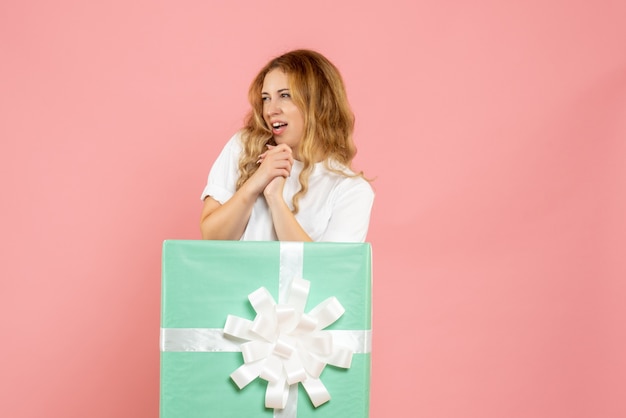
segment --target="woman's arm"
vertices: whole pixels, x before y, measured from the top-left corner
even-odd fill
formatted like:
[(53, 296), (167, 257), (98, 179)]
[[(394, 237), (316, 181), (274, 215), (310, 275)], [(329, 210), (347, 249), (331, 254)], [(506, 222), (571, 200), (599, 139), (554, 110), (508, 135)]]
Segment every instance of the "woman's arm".
[(254, 202), (258, 195), (249, 190), (244, 190), (245, 185), (227, 201), (222, 205), (216, 200), (209, 196), (205, 198), (202, 211), (200, 224), (201, 234), (203, 239), (217, 240), (238, 240), (242, 236), (251, 213)]
[(264, 190), (264, 195), (269, 206), (274, 227), (277, 237), (279, 241), (295, 241), (308, 242), (313, 240), (310, 237), (303, 229), (286, 203), (283, 197), (283, 190), (286, 179), (283, 177), (277, 177), (271, 181)]

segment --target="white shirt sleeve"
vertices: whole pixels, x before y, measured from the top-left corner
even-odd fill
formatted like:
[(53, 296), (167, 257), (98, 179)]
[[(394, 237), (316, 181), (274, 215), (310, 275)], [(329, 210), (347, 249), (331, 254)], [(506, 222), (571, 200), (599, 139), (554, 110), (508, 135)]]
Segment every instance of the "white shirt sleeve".
[(208, 196), (223, 204), (233, 196), (236, 190), (236, 184), (238, 177), (238, 164), (239, 158), (242, 148), (240, 140), (240, 134), (236, 133), (226, 144), (211, 168), (206, 185), (201, 196), (202, 201)]
[(332, 205), (331, 216), (327, 227), (319, 241), (336, 242), (364, 242), (367, 235), (372, 207), (374, 198), (374, 193), (369, 183), (360, 177), (355, 178), (347, 178), (335, 192), (334, 201)]

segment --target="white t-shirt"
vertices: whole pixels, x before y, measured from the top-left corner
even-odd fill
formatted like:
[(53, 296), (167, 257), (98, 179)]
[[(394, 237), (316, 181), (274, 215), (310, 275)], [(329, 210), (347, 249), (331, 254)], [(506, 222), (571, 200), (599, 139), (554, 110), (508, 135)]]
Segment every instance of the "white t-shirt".
[[(348, 177), (337, 174), (326, 169), (322, 163), (316, 163), (309, 179), (309, 189), (299, 202), (299, 212), (294, 216), (313, 241), (342, 242), (364, 242), (367, 234), (374, 193), (369, 183), (361, 177)], [(242, 151), (241, 134), (237, 132), (225, 146), (210, 170), (207, 184), (201, 196), (202, 201), (207, 195), (223, 204), (235, 194), (238, 175), (238, 161)], [(241, 240), (258, 241), (270, 241), (277, 240), (268, 206), (262, 193), (255, 203), (248, 223)], [(301, 188), (298, 178), (303, 166), (303, 162), (295, 161), (291, 173), (284, 186), (284, 199), (292, 210), (292, 197)]]

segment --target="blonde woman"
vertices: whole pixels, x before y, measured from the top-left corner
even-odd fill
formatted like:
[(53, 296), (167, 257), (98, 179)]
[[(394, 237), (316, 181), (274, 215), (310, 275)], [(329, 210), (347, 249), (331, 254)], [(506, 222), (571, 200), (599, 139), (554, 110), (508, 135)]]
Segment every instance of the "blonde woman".
[(249, 90), (250, 111), (244, 127), (228, 141), (210, 171), (207, 184), (201, 197), (204, 202), (201, 217), (200, 227), (203, 239), (220, 240), (365, 242), (375, 193), (362, 174), (351, 171), (351, 163), (356, 153), (352, 137), (354, 121), (341, 75), (335, 66), (320, 53), (309, 50), (294, 50), (273, 59), (262, 69), (253, 81)]

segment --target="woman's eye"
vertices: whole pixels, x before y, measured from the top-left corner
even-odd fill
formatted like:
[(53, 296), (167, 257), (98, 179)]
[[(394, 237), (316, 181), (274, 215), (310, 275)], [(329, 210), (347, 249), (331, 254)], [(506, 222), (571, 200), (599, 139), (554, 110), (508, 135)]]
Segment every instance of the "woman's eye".
[(269, 97), (265, 96), (263, 96), (262, 99), (263, 103), (264, 102), (269, 100)]
[(283, 98), (289, 98), (292, 96), (288, 93), (282, 93), (281, 96)]

